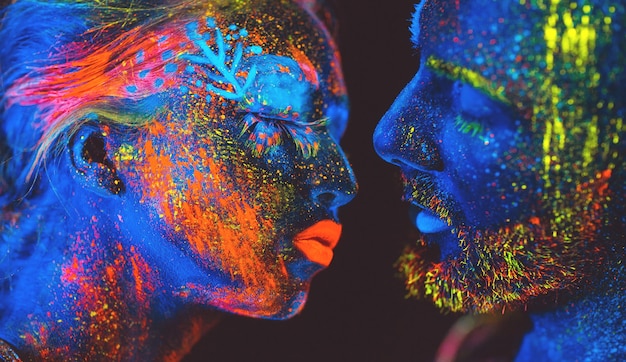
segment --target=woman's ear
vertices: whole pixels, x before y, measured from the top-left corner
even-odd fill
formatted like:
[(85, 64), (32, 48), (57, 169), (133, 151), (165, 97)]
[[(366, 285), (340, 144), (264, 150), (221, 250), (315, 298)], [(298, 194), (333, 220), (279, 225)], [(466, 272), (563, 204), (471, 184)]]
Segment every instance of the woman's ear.
[(69, 139), (68, 145), (67, 149), (69, 153), (70, 163), (74, 170), (74, 177), (84, 188), (103, 196), (117, 195), (123, 193), (125, 189), (124, 184), (118, 176), (115, 166), (111, 160), (109, 153), (106, 148), (105, 134), (99, 127), (89, 124), (83, 124)]

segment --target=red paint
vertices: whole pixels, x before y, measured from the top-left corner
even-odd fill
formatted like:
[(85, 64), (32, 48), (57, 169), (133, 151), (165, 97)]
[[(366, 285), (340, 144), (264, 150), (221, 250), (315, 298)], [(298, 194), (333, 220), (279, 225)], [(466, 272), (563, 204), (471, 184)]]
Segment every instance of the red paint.
[(296, 47), (292, 45), (290, 49), (292, 53), (293, 59), (295, 59), (298, 64), (303, 72), (308, 82), (314, 85), (317, 90), (320, 84), (318, 74), (313, 64), (306, 54)]

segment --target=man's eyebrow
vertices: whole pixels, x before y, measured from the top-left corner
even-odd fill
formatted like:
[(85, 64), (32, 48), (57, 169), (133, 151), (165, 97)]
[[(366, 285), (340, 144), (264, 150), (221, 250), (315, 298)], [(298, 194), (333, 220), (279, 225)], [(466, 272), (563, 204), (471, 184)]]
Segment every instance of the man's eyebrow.
[(491, 81), (480, 74), (474, 71), (437, 58), (431, 55), (426, 62), (426, 66), (432, 69), (436, 72), (443, 75), (452, 80), (459, 80), (470, 85), (491, 97), (506, 104), (510, 104), (510, 103), (505, 94), (503, 86), (497, 86)]

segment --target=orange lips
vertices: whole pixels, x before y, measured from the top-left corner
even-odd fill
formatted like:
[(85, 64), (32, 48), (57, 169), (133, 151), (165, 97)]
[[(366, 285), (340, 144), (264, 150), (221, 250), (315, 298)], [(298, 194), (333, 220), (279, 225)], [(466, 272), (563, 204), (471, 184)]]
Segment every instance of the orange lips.
[(304, 230), (295, 236), (293, 243), (298, 250), (303, 253), (306, 258), (311, 261), (326, 267), (329, 265), (333, 257), (333, 253), (332, 249), (336, 246), (340, 237), (342, 228), (341, 224), (339, 224), (331, 220), (322, 220)]

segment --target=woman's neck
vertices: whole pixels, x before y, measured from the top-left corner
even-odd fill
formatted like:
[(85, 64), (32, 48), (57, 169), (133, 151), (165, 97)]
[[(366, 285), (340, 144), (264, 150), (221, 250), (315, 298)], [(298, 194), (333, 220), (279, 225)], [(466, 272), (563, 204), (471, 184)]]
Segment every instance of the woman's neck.
[[(197, 341), (217, 320), (216, 311), (196, 310), (177, 302), (171, 287), (162, 282), (161, 269), (129, 243), (113, 225), (107, 225), (106, 216), (92, 213), (90, 217), (72, 217), (74, 210), (55, 210), (47, 216), (25, 214), (21, 216), (38, 219), (56, 217), (52, 225), (63, 225), (52, 230), (40, 228), (28, 259), (21, 260), (15, 255), (10, 262), (16, 269), (10, 281), (11, 285), (3, 297), (3, 307), (0, 322), (0, 337), (15, 347), (23, 360), (134, 360), (175, 361), (183, 357)], [(73, 215), (86, 215), (81, 212)]]

